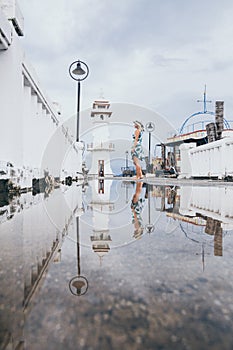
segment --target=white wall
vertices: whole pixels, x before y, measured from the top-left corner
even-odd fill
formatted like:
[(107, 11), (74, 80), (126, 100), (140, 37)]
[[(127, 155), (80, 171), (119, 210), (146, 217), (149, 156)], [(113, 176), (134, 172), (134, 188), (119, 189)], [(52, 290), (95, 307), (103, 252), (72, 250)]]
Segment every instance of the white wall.
[[(71, 132), (73, 132), (73, 127), (68, 125), (65, 132), (63, 132), (64, 127), (60, 124), (58, 111), (42, 89), (38, 78), (33, 68), (26, 58), (20, 42), (20, 37), (16, 32), (12, 24), (1, 10), (6, 1), (0, 0), (0, 19), (6, 19), (0, 22), (0, 29), (9, 35), (9, 30), (12, 34), (12, 40), (8, 47), (0, 46), (0, 161), (11, 162), (17, 168), (21, 168), (40, 169), (40, 177), (44, 176), (44, 170), (49, 170), (53, 176), (60, 176), (61, 167), (67, 152), (72, 142)], [(77, 146), (71, 158), (72, 164), (64, 163), (67, 167), (67, 171), (81, 171), (82, 160), (80, 160), (82, 151), (77, 154)], [(10, 0), (8, 10), (15, 4), (14, 0)], [(79, 157), (79, 161), (75, 162), (72, 158)], [(78, 168), (74, 169), (74, 164)]]
[(208, 143), (204, 145), (196, 147), (192, 144), (184, 144), (180, 146), (181, 156), (181, 169), (180, 178), (201, 177), (216, 177), (221, 179), (227, 176), (233, 176), (233, 136), (227, 136), (220, 140)]
[(7, 50), (0, 50), (0, 160), (10, 161), (15, 164), (22, 164), (23, 156), (23, 145), (22, 141), (23, 127), (23, 97), (21, 63), (22, 65), (23, 55), (20, 46), (17, 34), (12, 29), (13, 38), (12, 43)]

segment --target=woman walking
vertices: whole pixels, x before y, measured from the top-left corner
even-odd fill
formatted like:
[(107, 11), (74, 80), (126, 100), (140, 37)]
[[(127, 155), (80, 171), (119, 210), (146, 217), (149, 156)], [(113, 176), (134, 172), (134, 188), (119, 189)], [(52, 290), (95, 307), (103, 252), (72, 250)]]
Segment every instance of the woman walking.
[(142, 170), (140, 162), (143, 158), (142, 139), (142, 134), (144, 130), (144, 127), (142, 123), (138, 121), (134, 121), (135, 131), (133, 135), (133, 144), (131, 149), (131, 153), (132, 159), (136, 168), (136, 179), (142, 179), (143, 177)]

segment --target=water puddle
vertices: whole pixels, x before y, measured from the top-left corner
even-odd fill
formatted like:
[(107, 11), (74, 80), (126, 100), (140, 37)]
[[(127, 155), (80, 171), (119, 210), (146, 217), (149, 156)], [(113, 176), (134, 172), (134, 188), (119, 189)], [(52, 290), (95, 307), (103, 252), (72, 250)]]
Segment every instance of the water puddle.
[(232, 333), (233, 321), (233, 290), (232, 267), (233, 235), (233, 188), (229, 186), (201, 186), (191, 185), (179, 186), (104, 179), (61, 187), (48, 194), (40, 193), (34, 195), (27, 193), (17, 197), (0, 196), (0, 240), (1, 244), (0, 267), (0, 349), (27, 349), (32, 350), (65, 349), (231, 349), (233, 345)]

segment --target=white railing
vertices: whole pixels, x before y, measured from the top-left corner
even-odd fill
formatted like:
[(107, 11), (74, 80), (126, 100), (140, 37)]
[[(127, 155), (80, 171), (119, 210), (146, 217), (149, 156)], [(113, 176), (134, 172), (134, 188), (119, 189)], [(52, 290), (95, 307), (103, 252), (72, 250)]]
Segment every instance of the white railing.
[(10, 44), (11, 44), (12, 38), (11, 28), (9, 22), (6, 18), (1, 9), (0, 7), (0, 49), (7, 49)]
[(19, 36), (23, 36), (24, 34), (24, 18), (22, 14), (19, 6), (17, 1), (15, 0), (1, 0), (1, 8), (5, 15), (7, 19), (11, 20), (16, 31)]
[(111, 142), (102, 142), (98, 144), (90, 143), (91, 144), (87, 144), (87, 151), (98, 150), (105, 150), (114, 151), (115, 149), (115, 145)]

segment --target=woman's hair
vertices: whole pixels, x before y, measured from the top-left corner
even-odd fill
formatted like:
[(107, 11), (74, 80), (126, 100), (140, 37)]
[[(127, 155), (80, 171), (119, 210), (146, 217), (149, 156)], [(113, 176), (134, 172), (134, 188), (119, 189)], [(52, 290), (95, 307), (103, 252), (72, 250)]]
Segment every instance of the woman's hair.
[(132, 122), (139, 127), (141, 131), (144, 131), (144, 127), (142, 123), (136, 120), (137, 121)]

